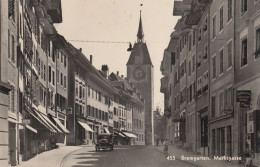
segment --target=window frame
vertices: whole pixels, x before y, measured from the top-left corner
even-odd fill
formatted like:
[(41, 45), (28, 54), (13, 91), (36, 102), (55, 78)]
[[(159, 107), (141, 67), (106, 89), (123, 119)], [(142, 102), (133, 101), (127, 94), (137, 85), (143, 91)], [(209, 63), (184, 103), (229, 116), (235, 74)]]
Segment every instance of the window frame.
[[(241, 47), (240, 62), (240, 68), (243, 68), (247, 66), (248, 64), (248, 39), (246, 35), (245, 37), (241, 39)], [(245, 52), (244, 48), (245, 46), (243, 46), (245, 41), (246, 41), (246, 52)], [(244, 54), (246, 53), (246, 63), (243, 62), (245, 58), (245, 55)]]

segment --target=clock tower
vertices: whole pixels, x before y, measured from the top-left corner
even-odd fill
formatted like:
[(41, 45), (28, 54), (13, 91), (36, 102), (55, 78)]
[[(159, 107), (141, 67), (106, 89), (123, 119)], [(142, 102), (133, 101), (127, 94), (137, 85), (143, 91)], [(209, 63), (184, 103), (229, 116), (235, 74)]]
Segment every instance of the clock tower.
[(127, 79), (128, 77), (130, 82), (134, 83), (136, 89), (140, 91), (142, 96), (145, 100), (145, 121), (144, 119), (145, 125), (145, 141), (146, 145), (153, 145), (154, 141), (153, 115), (154, 95), (154, 71), (153, 66), (148, 50), (146, 43), (144, 41), (144, 35), (143, 31), (141, 15), (141, 10), (140, 12), (140, 18), (138, 31), (137, 36), (137, 42), (133, 45), (133, 50), (130, 55), (129, 59), (127, 63)]

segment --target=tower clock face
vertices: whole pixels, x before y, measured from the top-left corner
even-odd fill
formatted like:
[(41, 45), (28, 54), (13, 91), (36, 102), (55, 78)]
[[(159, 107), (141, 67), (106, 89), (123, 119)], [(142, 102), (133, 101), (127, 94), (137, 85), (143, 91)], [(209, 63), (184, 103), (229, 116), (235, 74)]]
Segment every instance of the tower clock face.
[(136, 67), (133, 72), (133, 75), (134, 79), (139, 80), (141, 80), (145, 78), (146, 74), (145, 70), (141, 69), (143, 68), (137, 67)]

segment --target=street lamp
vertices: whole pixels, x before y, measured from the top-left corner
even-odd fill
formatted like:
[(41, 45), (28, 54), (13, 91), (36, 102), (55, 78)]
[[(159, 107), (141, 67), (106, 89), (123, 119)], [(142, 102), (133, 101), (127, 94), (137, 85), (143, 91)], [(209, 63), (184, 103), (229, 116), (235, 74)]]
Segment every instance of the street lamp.
[(129, 41), (129, 48), (126, 50), (130, 52), (134, 50), (132, 47), (132, 45)]

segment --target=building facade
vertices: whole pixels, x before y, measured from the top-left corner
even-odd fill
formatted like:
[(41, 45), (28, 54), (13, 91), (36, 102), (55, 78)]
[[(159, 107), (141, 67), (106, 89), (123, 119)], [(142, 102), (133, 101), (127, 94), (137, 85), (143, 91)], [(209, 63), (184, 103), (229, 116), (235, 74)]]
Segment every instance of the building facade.
[[(236, 147), (236, 153), (240, 156), (245, 157), (245, 154), (249, 152), (254, 152), (254, 165), (258, 166), (260, 165), (259, 134), (259, 115), (260, 103), (259, 72), (259, 67), (260, 61), (259, 57), (260, 39), (260, 17), (259, 12), (260, 2), (259, 0), (251, 1), (247, 1), (241, 0), (240, 2), (236, 2), (234, 8), (236, 15), (233, 17), (235, 21), (235, 34), (234, 47), (235, 63), (234, 61), (235, 69), (235, 83), (234, 90), (236, 93), (234, 98), (235, 116), (235, 126), (234, 130), (237, 134), (234, 139), (238, 144)], [(241, 102), (240, 96), (244, 94), (247, 98)]]
[[(174, 5), (173, 16), (182, 16), (178, 21), (172, 34), (176, 34), (176, 39), (177, 43), (173, 50), (176, 56), (175, 66), (177, 65), (180, 67), (174, 68), (174, 72), (166, 73), (167, 69), (170, 69), (166, 65), (169, 60), (164, 54), (161, 70), (164, 76), (161, 80), (161, 90), (165, 95), (165, 99), (169, 100), (165, 104), (165, 108), (167, 109), (174, 104), (174, 108), (178, 108), (180, 102), (180, 119), (176, 118), (174, 114), (170, 114), (171, 119), (180, 122), (180, 140), (184, 145), (177, 144), (187, 150), (192, 142), (191, 151), (211, 156), (241, 156), (243, 160), (237, 163), (244, 163), (246, 155), (248, 152), (254, 153), (253, 164), (259, 165), (259, 144), (257, 136), (259, 129), (259, 125), (256, 120), (258, 119), (259, 103), (258, 93), (259, 86), (257, 86), (259, 75), (258, 63), (259, 37), (258, 33), (259, 25), (259, 1), (247, 1), (243, 0), (239, 1), (230, 0), (224, 1), (198, 1), (200, 0), (188, 1), (174, 1)], [(172, 82), (169, 78), (177, 72), (174, 82), (174, 89), (179, 81), (182, 86), (177, 88), (172, 94), (170, 86)], [(171, 96), (177, 94), (180, 92), (180, 99), (176, 98), (176, 103), (173, 103)], [(186, 124), (184, 122), (181, 113), (185, 113)], [(183, 99), (183, 90), (186, 86), (186, 94)], [(194, 109), (195, 104), (195, 115), (192, 116)], [(169, 43), (169, 45), (172, 41), (172, 36)]]
[(136, 89), (140, 90), (140, 92), (142, 96), (145, 100), (145, 144), (149, 145), (153, 145), (154, 143), (153, 122), (153, 111), (154, 91), (153, 93), (154, 87), (154, 82), (153, 84), (154, 77), (153, 70), (153, 66), (148, 50), (147, 45), (144, 41), (144, 36), (142, 24), (141, 16), (140, 14), (139, 29), (138, 27), (137, 39), (137, 43), (134, 44), (133, 49), (133, 50), (130, 55), (129, 59), (127, 63), (127, 77), (131, 83), (134, 83)]

